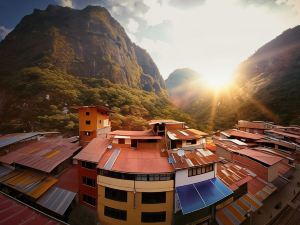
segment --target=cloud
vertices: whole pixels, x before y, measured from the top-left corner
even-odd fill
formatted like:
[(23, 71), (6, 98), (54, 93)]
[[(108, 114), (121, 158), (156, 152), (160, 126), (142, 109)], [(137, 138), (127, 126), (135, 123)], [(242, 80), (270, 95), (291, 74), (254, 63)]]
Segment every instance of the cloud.
[(57, 0), (57, 3), (62, 6), (65, 7), (73, 7), (73, 0)]
[(12, 29), (7, 28), (3, 26), (0, 26), (0, 40), (4, 39), (5, 37)]
[(189, 9), (200, 6), (201, 5), (204, 3), (205, 3), (206, 0), (170, 0), (169, 4), (172, 6), (177, 7), (181, 9)]
[(276, 4), (280, 5), (284, 5), (292, 7), (294, 11), (300, 15), (300, 1), (298, 0), (276, 0)]

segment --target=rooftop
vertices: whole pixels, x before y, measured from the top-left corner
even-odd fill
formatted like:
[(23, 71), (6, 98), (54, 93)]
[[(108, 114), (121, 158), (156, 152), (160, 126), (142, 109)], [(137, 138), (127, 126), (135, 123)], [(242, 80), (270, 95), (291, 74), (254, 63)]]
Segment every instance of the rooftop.
[(100, 159), (105, 152), (108, 146), (111, 142), (110, 140), (102, 137), (99, 137), (95, 138), (82, 150), (73, 158), (82, 161), (86, 161), (99, 164), (98, 163)]
[(283, 136), (291, 138), (300, 139), (300, 135), (293, 134), (286, 132), (278, 130), (273, 130), (275, 129), (266, 131), (268, 133), (278, 134)]
[(0, 162), (7, 164), (17, 163), (18, 164), (45, 172), (50, 172), (57, 166), (64, 161), (72, 156), (76, 152), (81, 148), (77, 143), (72, 143), (67, 139), (60, 137), (50, 137), (48, 138), (43, 138), (40, 140), (33, 142), (31, 142), (20, 148), (3, 156), (0, 157)]
[[(167, 133), (168, 137), (172, 140), (185, 140), (198, 139), (202, 137), (202, 135), (198, 134), (195, 131), (197, 130), (192, 131), (191, 129), (176, 129), (178, 130), (167, 131)], [(201, 132), (200, 130), (199, 132)]]
[(43, 224), (51, 225), (55, 225), (62, 224), (57, 221), (57, 220), (50, 218), (43, 214), (26, 205), (7, 196), (1, 193), (0, 194), (0, 224), (15, 225), (45, 225)]
[(30, 133), (16, 133), (12, 134), (0, 135), (0, 148), (2, 148), (18, 142), (23, 141), (27, 139), (29, 139), (39, 135), (43, 133), (37, 132), (32, 132)]
[(184, 155), (182, 156), (179, 155), (177, 150), (170, 150), (168, 151), (169, 155), (169, 158), (175, 170), (184, 169), (192, 167), (200, 166), (218, 162), (219, 160), (218, 156), (211, 152), (212, 151), (201, 149), (196, 149), (192, 151), (189, 150), (185, 151), (183, 149)]
[(268, 122), (262, 121), (251, 121), (239, 120), (237, 126), (240, 127), (248, 128), (259, 129), (266, 129), (266, 125), (268, 125), (272, 126), (274, 125)]
[(107, 107), (100, 105), (90, 105), (88, 106), (73, 106), (70, 108), (74, 109), (78, 109), (91, 108), (95, 108), (100, 111), (109, 112), (110, 112), (110, 109)]
[(165, 119), (154, 119), (156, 120), (151, 120), (149, 121), (149, 125), (160, 124), (183, 124), (186, 122), (175, 121), (177, 120)]
[(147, 149), (145, 148), (141, 149), (127, 148), (123, 148), (117, 147), (113, 144), (111, 149), (107, 149), (100, 160), (98, 166), (98, 168), (119, 172), (127, 173), (142, 174), (148, 173), (149, 174), (154, 173), (152, 174), (159, 173), (168, 173), (173, 171), (172, 165), (168, 163), (167, 157), (162, 157), (160, 149)]
[(114, 138), (134, 139), (160, 139), (164, 138), (160, 136), (156, 136), (153, 131), (153, 130), (149, 129), (151, 130), (140, 131), (136, 131), (122, 130), (117, 130), (109, 133), (110, 136)]
[(226, 133), (228, 136), (232, 137), (236, 137), (248, 139), (257, 140), (261, 139), (265, 137), (265, 135), (249, 133), (249, 132), (242, 131), (234, 129), (229, 129), (231, 130), (228, 130), (221, 133)]
[(270, 154), (265, 153), (263, 152), (257, 151), (250, 149), (242, 149), (236, 152), (238, 153), (263, 163), (268, 165), (271, 166), (283, 160), (283, 158), (281, 157)]
[(240, 186), (248, 182), (253, 178), (248, 174), (248, 173), (245, 168), (239, 166), (231, 163), (223, 164), (219, 163), (217, 167), (217, 177), (232, 190), (235, 191)]

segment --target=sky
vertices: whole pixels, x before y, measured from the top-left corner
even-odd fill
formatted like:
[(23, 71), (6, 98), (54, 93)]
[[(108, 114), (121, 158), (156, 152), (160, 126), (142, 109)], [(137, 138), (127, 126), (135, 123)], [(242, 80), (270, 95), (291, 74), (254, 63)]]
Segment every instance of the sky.
[(273, 39), (287, 29), (300, 24), (300, 0), (25, 0), (0, 0), (0, 39), (5, 37), (18, 23), (24, 15), (31, 14), (34, 8), (45, 9), (49, 3), (81, 9), (89, 5), (98, 5), (106, 7), (112, 15), (125, 29), (132, 41), (148, 51), (157, 65), (162, 75), (166, 79), (171, 72), (178, 68), (188, 67), (199, 72), (204, 76), (209, 78), (230, 77), (237, 65), (248, 57), (264, 44)]

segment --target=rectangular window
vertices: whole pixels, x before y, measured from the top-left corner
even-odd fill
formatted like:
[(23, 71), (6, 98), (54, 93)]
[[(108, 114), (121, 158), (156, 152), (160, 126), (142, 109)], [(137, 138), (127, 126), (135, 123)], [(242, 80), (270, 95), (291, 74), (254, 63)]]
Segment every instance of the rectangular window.
[(194, 138), (192, 141), (191, 139), (191, 144), (196, 144), (197, 142), (196, 138), (195, 140)]
[(118, 144), (125, 144), (125, 139), (118, 139)]
[(91, 123), (91, 121), (89, 120), (87, 120), (85, 121), (86, 125), (90, 125)]
[(166, 203), (166, 192), (143, 192), (142, 195), (142, 203), (145, 204), (153, 204)]
[(99, 120), (99, 124), (103, 123), (101, 122), (103, 121)]
[(90, 115), (90, 112), (87, 112), (85, 113), (87, 117), (88, 116)]
[(141, 217), (141, 222), (149, 223), (158, 222), (165, 222), (166, 220), (166, 213), (165, 211), (163, 212), (142, 212)]
[(89, 186), (94, 187), (96, 187), (96, 183), (95, 179), (94, 179), (87, 177), (83, 176), (82, 179), (82, 183)]
[(95, 198), (88, 195), (85, 195), (84, 193), (83, 197), (83, 201), (90, 205), (95, 206), (96, 206), (96, 199)]
[(127, 212), (125, 210), (121, 210), (113, 208), (106, 206), (104, 208), (104, 215), (109, 217), (117, 219), (126, 221), (127, 219)]
[(85, 132), (85, 136), (90, 136), (92, 134), (89, 132)]
[(119, 190), (106, 187), (105, 188), (105, 198), (114, 200), (123, 202), (127, 202), (127, 191)]
[(150, 174), (149, 177), (149, 181), (159, 181), (160, 179), (160, 175), (158, 174)]
[(89, 169), (95, 169), (96, 168), (96, 164), (88, 162), (82, 161), (81, 164), (82, 167)]

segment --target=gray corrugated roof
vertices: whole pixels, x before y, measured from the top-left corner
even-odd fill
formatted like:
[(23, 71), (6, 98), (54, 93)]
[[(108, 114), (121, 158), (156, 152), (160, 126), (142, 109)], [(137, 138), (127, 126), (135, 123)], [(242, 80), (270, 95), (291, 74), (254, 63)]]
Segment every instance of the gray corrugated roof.
[(22, 133), (11, 136), (0, 138), (0, 148), (5, 147), (9, 145), (13, 144), (26, 139), (31, 138), (40, 134), (39, 132), (33, 132), (29, 133)]
[(60, 215), (64, 215), (64, 214), (72, 202), (73, 200), (76, 195), (76, 193), (60, 188), (56, 187), (55, 187), (53, 187), (47, 191), (37, 202), (40, 205)]
[(10, 173), (11, 171), (12, 173), (12, 169), (6, 168), (8, 167), (0, 166), (0, 177), (4, 176)]

